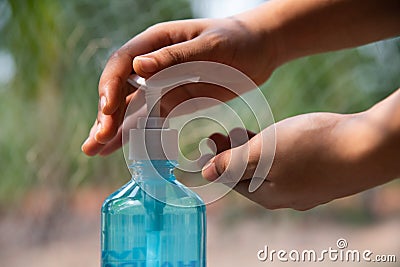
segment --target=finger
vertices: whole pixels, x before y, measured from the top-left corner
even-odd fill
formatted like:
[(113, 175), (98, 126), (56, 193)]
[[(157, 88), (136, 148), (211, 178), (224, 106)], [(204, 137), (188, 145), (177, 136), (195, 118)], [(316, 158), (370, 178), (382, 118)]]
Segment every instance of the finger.
[[(117, 110), (122, 98), (124, 98), (123, 86), (128, 77), (133, 71), (132, 61), (135, 57), (161, 48), (176, 43), (181, 42), (190, 38), (190, 32), (192, 29), (185, 28), (183, 22), (173, 22), (169, 23), (165, 23), (154, 26), (139, 34), (130, 40), (118, 50), (111, 55), (104, 69), (99, 82), (99, 96), (101, 100), (103, 98), (103, 105), (102, 110), (105, 114), (109, 115)], [(142, 75), (147, 78), (149, 75)]]
[[(220, 133), (215, 133), (210, 136), (209, 135), (209, 140), (207, 141), (207, 145), (212, 149), (216, 148), (216, 152), (217, 154), (222, 152), (231, 148), (230, 145), (229, 139), (227, 136)], [(209, 142), (213, 142), (215, 144), (213, 144)]]
[(132, 71), (131, 63), (132, 57), (126, 52), (120, 51), (121, 49), (111, 56), (106, 65), (101, 76), (99, 83), (99, 93), (100, 101), (101, 105), (99, 109), (99, 112), (109, 115), (113, 114), (119, 107), (125, 94), (127, 94), (125, 84), (128, 77)]
[(98, 116), (99, 126), (97, 131), (94, 136), (95, 139), (98, 143), (105, 144), (108, 142), (115, 136), (122, 121), (124, 113), (126, 107), (125, 102), (123, 105), (121, 104), (117, 111), (111, 115), (106, 115), (102, 113), (99, 113)]
[[(81, 148), (86, 154), (91, 155), (96, 154), (103, 146), (100, 142), (104, 143), (111, 139), (116, 131), (121, 114), (114, 115), (114, 112), (123, 110), (120, 106), (124, 106), (124, 101), (125, 95), (132, 91), (126, 90), (125, 84), (128, 77), (133, 71), (132, 61), (135, 56), (153, 51), (170, 44), (183, 41), (190, 36), (193, 29), (189, 29), (182, 23), (174, 23), (174, 22), (149, 29), (138, 35), (130, 40), (110, 57), (101, 76), (99, 83), (99, 116), (100, 122), (97, 126), (96, 131), (93, 130), (89, 137)], [(102, 133), (97, 136), (99, 129)], [(110, 118), (105, 116), (115, 115)]]
[(99, 155), (104, 156), (106, 156), (112, 153), (118, 149), (122, 146), (122, 127), (120, 127), (117, 133), (111, 141), (110, 141), (103, 147), (101, 151), (99, 151)]
[(257, 134), (244, 128), (238, 127), (236, 128), (235, 128), (230, 131), (228, 136), (231, 144), (231, 147), (237, 147), (244, 144)]
[[(101, 125), (97, 119), (95, 123), (90, 132), (89, 136), (82, 146), (82, 151), (88, 155), (91, 156), (95, 155), (104, 149), (106, 145), (101, 143), (96, 140), (96, 135), (98, 131), (101, 131)], [(137, 91), (126, 98), (126, 108), (131, 101), (133, 102), (129, 106), (129, 113), (137, 113), (137, 116), (144, 116), (146, 109), (144, 105), (144, 97), (142, 91)], [(107, 154), (108, 148), (104, 151), (105, 155), (111, 153), (121, 146), (115, 147), (113, 146), (118, 144), (118, 137), (114, 141), (114, 136), (110, 142), (112, 142), (110, 149)], [(126, 129), (136, 128), (136, 119), (132, 119), (134, 120), (129, 120), (130, 124), (128, 125)], [(126, 112), (121, 112), (117, 114), (123, 114)], [(108, 118), (104, 119), (107, 123)], [(98, 116), (106, 116), (101, 114)]]
[(230, 131), (228, 136), (224, 135), (220, 133), (215, 133), (210, 136), (207, 141), (207, 146), (214, 152), (211, 154), (206, 154), (201, 157), (198, 162), (198, 165), (201, 167), (207, 166), (209, 161), (213, 158), (213, 154), (219, 153), (238, 146), (242, 145), (248, 141), (252, 137), (256, 135), (255, 133), (245, 129), (241, 128), (235, 128)]
[[(129, 109), (128, 113), (133, 113), (140, 109), (144, 106), (145, 102), (143, 91), (139, 90), (127, 96), (123, 102), (120, 105), (117, 111), (110, 115), (106, 115), (101, 112), (98, 113), (98, 120), (101, 125), (98, 131), (95, 135), (95, 139), (100, 143), (105, 144), (114, 138), (123, 120), (126, 110), (129, 104)], [(131, 86), (127, 83), (125, 85), (127, 88)]]
[[(170, 44), (184, 40), (184, 35), (180, 34), (172, 34), (171, 32), (179, 30), (177, 27), (170, 29), (167, 27), (159, 27), (144, 32), (131, 40), (111, 56), (101, 76), (99, 84), (99, 91), (100, 101), (98, 119), (100, 123), (101, 127), (99, 131), (95, 136), (97, 142), (104, 144), (112, 139), (115, 135), (122, 117), (122, 113), (125, 108), (125, 97), (129, 92), (126, 81), (128, 77), (132, 72), (132, 60), (136, 55), (148, 52)], [(174, 38), (171, 38), (170, 34), (174, 35)]]
[(212, 56), (209, 42), (207, 42), (205, 38), (198, 37), (191, 40), (184, 42), (164, 47), (157, 50), (153, 52), (135, 57), (133, 61), (133, 67), (135, 72), (141, 76), (148, 77), (158, 71), (164, 69), (173, 65), (185, 62), (201, 60), (204, 61), (211, 60)]
[[(210, 141), (206, 144), (212, 149), (216, 148), (216, 153), (220, 153), (226, 150), (242, 145), (248, 141), (257, 134), (253, 132), (242, 128), (237, 127), (239, 128), (235, 128), (230, 131), (228, 136), (224, 135), (220, 133), (215, 133), (210, 136), (209, 137)], [(214, 142), (212, 143), (209, 142)]]
[(261, 134), (258, 134), (249, 141), (242, 145), (234, 148), (223, 151), (210, 160), (210, 161), (202, 171), (202, 174), (204, 178), (210, 181), (229, 182), (237, 182), (240, 180), (250, 179), (255, 172), (259, 162), (261, 150), (257, 139), (261, 139)]
[[(217, 85), (199, 82), (197, 83), (192, 83), (178, 86), (163, 93), (161, 101), (161, 114), (165, 116), (172, 113), (174, 116), (178, 116), (195, 112), (215, 105), (232, 99), (238, 96), (238, 95), (224, 87)], [(190, 69), (185, 67), (186, 73), (191, 73)], [(211, 98), (218, 101), (212, 101), (201, 98)], [(195, 101), (190, 101), (193, 99), (198, 99)], [(189, 106), (186, 101), (190, 102)], [(179, 105), (186, 103), (186, 105)]]
[(100, 144), (95, 140), (94, 136), (98, 129), (98, 121), (96, 120), (90, 131), (89, 136), (87, 139), (83, 144), (81, 148), (82, 151), (89, 156), (93, 156), (97, 154), (104, 146), (105, 145)]
[(129, 116), (124, 119), (124, 124), (119, 128), (117, 133), (114, 138), (109, 141), (103, 148), (99, 153), (102, 156), (106, 156), (112, 153), (118, 149), (125, 143), (129, 141), (129, 130), (137, 127), (137, 121), (139, 117), (144, 117), (146, 113), (146, 108), (142, 107), (140, 110)]

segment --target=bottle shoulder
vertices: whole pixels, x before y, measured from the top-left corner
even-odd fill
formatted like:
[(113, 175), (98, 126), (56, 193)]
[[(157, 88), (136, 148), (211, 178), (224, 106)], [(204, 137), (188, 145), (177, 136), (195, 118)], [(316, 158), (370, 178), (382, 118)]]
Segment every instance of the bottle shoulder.
[(111, 213), (140, 212), (144, 212), (145, 208), (145, 201), (149, 201), (148, 195), (149, 196), (157, 201), (164, 203), (168, 206), (167, 209), (173, 209), (177, 207), (188, 208), (205, 209), (205, 205), (201, 198), (195, 193), (178, 181), (174, 179), (175, 180), (161, 183), (151, 181), (143, 183), (138, 183), (133, 180), (130, 181), (106, 198), (102, 206), (102, 212)]
[(140, 202), (141, 196), (140, 187), (136, 183), (131, 180), (119, 189), (108, 196), (104, 201), (102, 207), (102, 212), (115, 210), (121, 210), (122, 208), (126, 208), (130, 206), (141, 206), (141, 200)]
[(180, 206), (192, 207), (195, 206), (205, 206), (204, 202), (203, 201), (200, 197), (200, 196), (178, 181), (174, 179), (173, 183), (174, 187), (179, 188), (179, 190), (176, 190), (175, 195), (176, 193), (176, 197), (173, 202), (171, 200), (171, 204), (174, 204)]

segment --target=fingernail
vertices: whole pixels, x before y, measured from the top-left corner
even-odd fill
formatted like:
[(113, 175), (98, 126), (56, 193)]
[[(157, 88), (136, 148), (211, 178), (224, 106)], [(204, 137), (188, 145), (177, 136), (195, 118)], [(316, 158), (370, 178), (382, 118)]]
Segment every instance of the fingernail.
[(98, 123), (97, 130), (95, 136), (95, 140), (98, 141), (98, 138), (97, 137), (100, 132), (101, 132), (102, 128), (102, 124), (100, 123)]
[(107, 101), (107, 100), (105, 96), (102, 96), (100, 102), (100, 104), (102, 112), (103, 112), (105, 105), (106, 107)]
[(214, 161), (214, 159), (213, 159), (207, 164), (206, 164), (202, 170), (202, 176), (207, 180), (212, 181), (216, 180), (219, 176), (218, 171), (217, 173), (216, 167)]
[(152, 73), (156, 71), (157, 69), (157, 65), (156, 61), (152, 58), (142, 57), (137, 57), (133, 60), (136, 60), (138, 63), (142, 71), (148, 73)]
[(82, 152), (83, 151), (83, 147), (87, 144), (85, 143), (88, 143), (89, 139), (89, 136), (82, 144), (81, 147)]

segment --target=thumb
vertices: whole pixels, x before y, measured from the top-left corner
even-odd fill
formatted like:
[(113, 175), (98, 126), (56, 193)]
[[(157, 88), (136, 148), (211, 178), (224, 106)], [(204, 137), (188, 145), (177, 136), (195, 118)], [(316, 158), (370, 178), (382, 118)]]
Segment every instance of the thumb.
[(250, 141), (240, 146), (227, 150), (226, 150), (217, 155), (208, 162), (202, 170), (202, 174), (204, 178), (210, 181), (215, 181), (225, 183), (236, 183), (242, 180), (248, 179), (252, 178), (259, 161), (260, 150), (250, 144), (252, 142)]
[(133, 67), (135, 72), (139, 75), (146, 78), (159, 71), (173, 65), (190, 61), (205, 61), (210, 60), (210, 55), (209, 48), (210, 46), (205, 43), (204, 39), (200, 37), (193, 38), (194, 39), (162, 48), (153, 52), (135, 57), (133, 61)]
[(235, 186), (239, 181), (251, 179), (248, 190), (249, 192), (253, 192), (258, 189), (267, 177), (268, 174), (273, 162), (275, 150), (275, 130), (274, 125), (265, 129), (253, 137), (246, 143), (233, 149), (227, 150), (217, 155), (209, 161), (202, 170), (202, 174), (204, 178), (210, 181), (215, 181), (224, 183)]

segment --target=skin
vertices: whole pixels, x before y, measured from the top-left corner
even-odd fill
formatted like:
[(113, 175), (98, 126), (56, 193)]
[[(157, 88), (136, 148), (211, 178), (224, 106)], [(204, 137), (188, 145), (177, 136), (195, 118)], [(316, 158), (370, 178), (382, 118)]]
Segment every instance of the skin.
[[(260, 143), (265, 142), (271, 137), (273, 129), (267, 128), (257, 135), (249, 133), (250, 141), (233, 149), (249, 151), (249, 159), (247, 163), (247, 169), (234, 189), (243, 195), (269, 209), (286, 208), (292, 208), (298, 210), (306, 210), (335, 199), (351, 195), (371, 188), (400, 177), (400, 169), (398, 161), (400, 148), (400, 88), (395, 93), (365, 112), (353, 114), (317, 113), (305, 114), (283, 120), (276, 124), (276, 153), (271, 169), (265, 178), (263, 185), (253, 193), (249, 193), (248, 187), (256, 166), (262, 162)], [(211, 160), (216, 166), (208, 164), (208, 168), (203, 170), (203, 176), (212, 181), (222, 174), (232, 177), (238, 176), (230, 165), (232, 152), (229, 140), (235, 137), (216, 134), (210, 137), (216, 145), (218, 155)]]
[[(266, 3), (255, 9), (224, 19), (202, 19), (168, 22), (155, 25), (130, 40), (111, 56), (102, 74), (99, 84), (99, 110), (97, 118), (82, 149), (88, 155), (106, 155), (121, 147), (121, 132), (120, 127), (127, 104), (131, 99), (139, 106), (143, 105), (138, 91), (125, 83), (131, 72), (147, 78), (167, 67), (183, 62), (203, 60), (225, 63), (242, 71), (258, 84), (263, 84), (277, 67), (293, 59), (312, 54), (352, 47), (400, 35), (400, 0), (274, 0)], [(261, 187), (253, 193), (249, 193), (247, 188), (255, 166), (263, 163), (264, 156), (260, 149), (260, 143), (267, 140), (272, 129), (268, 128), (257, 135), (249, 134), (251, 141), (232, 149), (249, 149), (250, 155), (246, 170), (240, 183), (233, 189), (269, 209), (280, 208), (308, 209), (335, 199), (360, 192), (399, 177), (400, 168), (396, 161), (400, 153), (399, 146), (400, 118), (399, 89), (394, 94), (365, 112), (354, 114), (310, 113), (287, 119), (276, 124), (277, 148), (272, 167)], [(235, 96), (225, 91), (206, 86), (196, 87), (191, 85), (178, 88), (162, 99), (162, 111), (165, 115), (171, 108), (188, 99), (201, 96), (211, 97), (226, 101)], [(220, 135), (215, 141), (219, 154), (214, 157), (203, 171), (204, 178), (214, 180), (223, 173), (231, 171), (229, 167), (231, 147)]]

